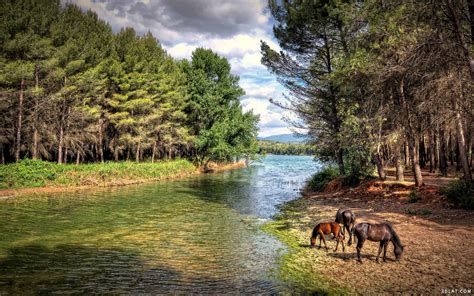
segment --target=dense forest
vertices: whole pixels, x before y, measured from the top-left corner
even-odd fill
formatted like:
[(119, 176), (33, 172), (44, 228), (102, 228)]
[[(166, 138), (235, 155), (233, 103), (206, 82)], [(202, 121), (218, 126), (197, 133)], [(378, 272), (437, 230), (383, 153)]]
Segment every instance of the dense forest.
[(272, 141), (264, 140), (258, 140), (258, 148), (259, 146), (258, 153), (261, 154), (266, 154), (287, 155), (314, 155), (316, 152), (314, 145), (303, 143), (284, 143)]
[(151, 33), (141, 36), (131, 28), (125, 28), (114, 35), (110, 26), (91, 11), (86, 12), (71, 4), (62, 4), (57, 0), (5, 0), (0, 5), (0, 128), (0, 157), (2, 163), (17, 161), (24, 158), (40, 159), (68, 163), (128, 160), (138, 161), (177, 158), (189, 158), (202, 165), (210, 161), (228, 161), (254, 153), (257, 149), (256, 139), (258, 117), (251, 112), (243, 112), (238, 99), (245, 93), (239, 85), (239, 77), (232, 75), (228, 61), (209, 50), (200, 48), (193, 52), (191, 60), (176, 61), (168, 55)]
[(474, 72), (473, 48), (474, 34), (474, 1), (462, 0), (336, 0), (332, 1), (286, 0), (269, 0), (269, 6), (275, 21), (274, 34), (282, 50), (278, 52), (263, 41), (261, 45), (262, 63), (278, 76), (279, 80), (289, 91), (289, 103), (273, 101), (278, 105), (296, 112), (302, 120), (301, 125), (308, 129), (320, 158), (337, 163), (340, 174), (365, 174), (377, 166), (379, 177), (385, 179), (384, 165), (396, 166), (397, 180), (404, 180), (403, 167), (411, 167), (418, 187), (423, 184), (421, 169), (425, 167), (446, 175), (448, 163), (464, 173), (464, 180), (468, 183), (472, 181), (474, 110), (473, 82)]

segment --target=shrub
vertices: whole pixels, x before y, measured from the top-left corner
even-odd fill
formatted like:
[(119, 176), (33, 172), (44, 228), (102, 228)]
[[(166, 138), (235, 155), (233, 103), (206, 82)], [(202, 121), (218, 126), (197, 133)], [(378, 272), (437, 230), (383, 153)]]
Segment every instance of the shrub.
[(443, 190), (443, 194), (445, 194), (451, 202), (452, 202), (458, 207), (470, 210), (474, 210), (474, 186), (472, 182), (470, 183), (463, 180), (457, 180), (449, 184), (447, 188)]
[(415, 203), (421, 200), (421, 196), (420, 198), (418, 191), (416, 190), (414, 190), (409, 194), (408, 203)]
[(339, 173), (337, 168), (329, 166), (318, 172), (314, 175), (312, 176), (307, 185), (307, 190), (312, 191), (322, 191), (329, 182), (339, 176)]

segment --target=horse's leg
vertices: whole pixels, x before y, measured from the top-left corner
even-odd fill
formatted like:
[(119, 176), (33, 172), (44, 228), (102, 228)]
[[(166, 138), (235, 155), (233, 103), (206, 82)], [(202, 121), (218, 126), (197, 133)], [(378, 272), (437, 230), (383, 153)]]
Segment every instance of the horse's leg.
[(336, 247), (334, 251), (335, 252), (337, 252), (338, 247), (340, 239), (340, 236), (339, 235), (335, 237), (337, 237)]
[(351, 221), (350, 226), (351, 226), (353, 227), (349, 227), (348, 231), (349, 233), (349, 237), (348, 246), (351, 246), (352, 244), (352, 231), (354, 227), (353, 223)]
[(343, 250), (344, 253), (345, 251), (344, 238), (342, 238), (341, 241), (342, 246)]
[(386, 255), (388, 246), (388, 242), (385, 242), (384, 246), (384, 250), (383, 261), (386, 262)]
[(345, 231), (347, 228), (347, 232), (349, 235), (349, 240), (350, 242), (351, 233), (349, 225), (351, 224), (345, 224), (343, 228), (343, 233), (345, 238)]
[(365, 240), (362, 238), (358, 237), (358, 239), (357, 248), (356, 246), (358, 260), (361, 264), (362, 263), (361, 256), (360, 257), (360, 252), (364, 244)]
[(321, 230), (320, 235), (324, 243), (326, 250), (327, 252), (328, 250), (328, 249), (324, 234)]
[[(385, 245), (383, 240), (382, 242), (381, 240), (379, 247), (376, 259), (376, 262), (379, 262), (379, 258), (382, 251), (382, 247)], [(385, 259), (384, 260), (385, 262)]]

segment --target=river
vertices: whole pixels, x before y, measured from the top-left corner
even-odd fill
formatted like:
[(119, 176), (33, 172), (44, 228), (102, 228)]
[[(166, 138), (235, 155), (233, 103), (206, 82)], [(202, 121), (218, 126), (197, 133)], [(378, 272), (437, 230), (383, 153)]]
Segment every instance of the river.
[(261, 231), (258, 227), (278, 212), (278, 205), (298, 197), (300, 190), (309, 176), (319, 169), (319, 164), (307, 156), (283, 156), (269, 155), (260, 162), (253, 163), (248, 168), (149, 184), (106, 188), (94, 190), (18, 197), (0, 203), (0, 294), (39, 293), (181, 293), (218, 293), (271, 294), (288, 291), (290, 287), (274, 276), (275, 258), (286, 251), (284, 245)]

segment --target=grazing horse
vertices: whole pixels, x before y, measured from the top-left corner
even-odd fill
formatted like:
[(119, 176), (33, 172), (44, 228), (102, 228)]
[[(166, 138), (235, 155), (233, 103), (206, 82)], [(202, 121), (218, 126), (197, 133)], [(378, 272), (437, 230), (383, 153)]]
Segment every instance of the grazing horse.
[(358, 259), (359, 262), (362, 263), (360, 252), (366, 240), (380, 242), (378, 253), (376, 258), (376, 262), (379, 262), (379, 257), (383, 248), (384, 250), (383, 261), (386, 262), (386, 255), (388, 243), (392, 242), (394, 246), (394, 254), (398, 262), (402, 255), (404, 248), (401, 242), (399, 237), (394, 230), (390, 223), (385, 223), (378, 224), (364, 223), (359, 223), (354, 226), (352, 231), (357, 238), (357, 247), (356, 247)]
[(344, 236), (346, 228), (349, 234), (349, 238), (348, 245), (350, 246), (352, 243), (352, 228), (354, 227), (356, 219), (355, 214), (350, 210), (345, 210), (341, 208), (337, 211), (336, 215), (335, 222), (343, 225), (342, 232)]
[(321, 248), (321, 241), (322, 239), (324, 243), (327, 251), (329, 249), (327, 246), (326, 242), (324, 234), (325, 235), (330, 234), (332, 233), (337, 240), (337, 242), (336, 247), (334, 251), (336, 252), (338, 248), (339, 242), (341, 242), (343, 250), (344, 253), (345, 251), (344, 240), (344, 236), (342, 233), (341, 228), (339, 224), (334, 222), (330, 222), (326, 223), (319, 223), (313, 230), (312, 235), (310, 240), (311, 246), (311, 247), (315, 247), (316, 241), (319, 234), (320, 238), (319, 243), (319, 248)]

